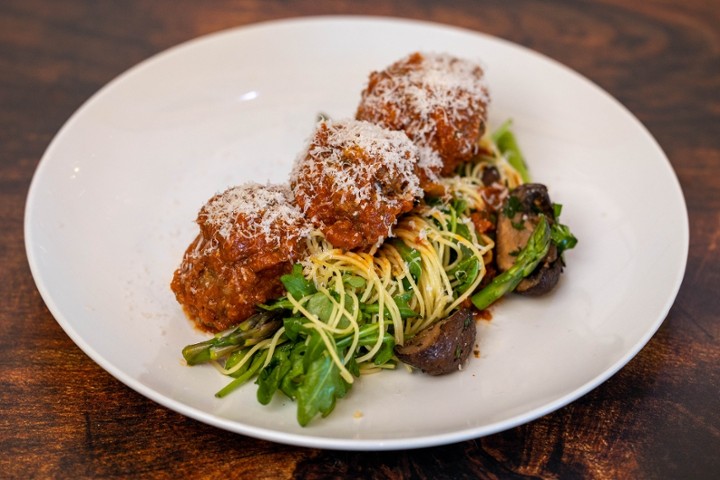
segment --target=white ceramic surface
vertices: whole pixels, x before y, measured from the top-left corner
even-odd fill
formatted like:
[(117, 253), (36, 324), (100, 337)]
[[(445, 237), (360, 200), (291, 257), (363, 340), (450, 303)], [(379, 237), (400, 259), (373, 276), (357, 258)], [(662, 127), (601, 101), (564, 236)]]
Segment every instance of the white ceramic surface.
[[(455, 28), (403, 20), (351, 17), (319, 17), (260, 24), (207, 36), (168, 50), (136, 66), (106, 86), (79, 109), (56, 136), (39, 165), (28, 196), (25, 224), (27, 254), (39, 291), (63, 330), (96, 362), (125, 384), (166, 407), (220, 428), (273, 441), (316, 447), (363, 450), (410, 448), (448, 443), (493, 433), (535, 419), (574, 400), (607, 379), (633, 357), (662, 323), (680, 287), (688, 250), (688, 222), (683, 196), (672, 168), (654, 139), (626, 109), (591, 82), (548, 58), (502, 40)], [(195, 231), (195, 212), (214, 193), (248, 180), (283, 182), (319, 111), (335, 117), (352, 116), (368, 74), (415, 50), (443, 51), (483, 61), (492, 95), (491, 125), (511, 117), (535, 180), (548, 184), (553, 200), (565, 205), (562, 217), (580, 240), (576, 249), (566, 254), (568, 266), (556, 291), (543, 299), (509, 298), (495, 308), (493, 321), (478, 325), (480, 354), (460, 373), (437, 379), (400, 370), (362, 378), (331, 415), (302, 429), (295, 421), (295, 405), (279, 397), (267, 408), (255, 402), (255, 385), (248, 385), (222, 401), (212, 395), (227, 382), (211, 366), (183, 367), (180, 348), (203, 338), (184, 318), (167, 285)]]

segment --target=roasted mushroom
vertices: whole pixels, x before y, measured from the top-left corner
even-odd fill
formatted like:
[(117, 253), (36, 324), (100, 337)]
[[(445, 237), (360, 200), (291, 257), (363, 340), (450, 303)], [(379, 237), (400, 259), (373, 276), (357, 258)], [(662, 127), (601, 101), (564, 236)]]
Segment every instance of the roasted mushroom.
[[(513, 190), (504, 202), (498, 217), (496, 248), (497, 255), (496, 262), (499, 270), (506, 271), (514, 264), (515, 258), (525, 245), (537, 224), (541, 215), (545, 216), (551, 225), (555, 220), (554, 210), (545, 185), (533, 183), (522, 185)], [(542, 295), (552, 290), (558, 281), (564, 265), (555, 245), (551, 243), (548, 253), (535, 270), (518, 284), (515, 291), (522, 294), (532, 296)]]
[(431, 375), (440, 375), (450, 373), (461, 368), (466, 361), (475, 344), (476, 330), (471, 310), (467, 308), (462, 308), (452, 315), (424, 329), (402, 346), (396, 346), (395, 351), (398, 358), (408, 364), (421, 369), (422, 371)]

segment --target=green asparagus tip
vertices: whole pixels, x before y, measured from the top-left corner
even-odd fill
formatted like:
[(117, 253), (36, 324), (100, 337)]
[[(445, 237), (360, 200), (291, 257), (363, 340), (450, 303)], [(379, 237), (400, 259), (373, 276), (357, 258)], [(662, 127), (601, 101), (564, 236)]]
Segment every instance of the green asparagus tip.
[(524, 278), (534, 271), (538, 264), (547, 254), (550, 244), (550, 228), (544, 215), (541, 215), (539, 221), (526, 245), (521, 251), (512, 267), (494, 278), (487, 286), (472, 296), (471, 300), (477, 309), (481, 310), (486, 308), (507, 293), (515, 289)]

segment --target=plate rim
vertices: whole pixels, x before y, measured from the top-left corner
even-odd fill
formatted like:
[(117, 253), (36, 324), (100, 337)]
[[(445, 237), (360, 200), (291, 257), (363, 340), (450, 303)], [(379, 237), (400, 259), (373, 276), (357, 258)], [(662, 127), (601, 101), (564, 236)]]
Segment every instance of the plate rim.
[[(159, 404), (183, 415), (224, 430), (270, 441), (297, 446), (338, 450), (375, 451), (419, 448), (449, 444), (489, 435), (533, 421), (578, 399), (609, 379), (638, 354), (662, 325), (676, 299), (685, 275), (689, 250), (689, 218), (685, 198), (678, 177), (667, 156), (657, 141), (645, 126), (632, 112), (608, 92), (580, 73), (543, 53), (505, 39), (467, 28), (434, 22), (395, 17), (356, 15), (320, 15), (316, 16), (294, 17), (252, 23), (210, 33), (187, 40), (158, 52), (125, 70), (106, 83), (82, 103), (64, 123), (51, 140), (36, 167), (27, 193), (23, 223), (25, 250), (33, 280), (44, 302), (56, 321), (76, 345), (98, 365), (126, 386)], [(447, 433), (407, 438), (377, 439), (342, 439), (312, 435), (310, 429), (307, 435), (266, 429), (223, 418), (172, 399), (146, 386), (111, 363), (81, 337), (57, 304), (47, 285), (43, 282), (41, 269), (33, 248), (32, 218), (39, 185), (55, 148), (85, 110), (125, 78), (162, 58), (195, 44), (243, 31), (281, 28), (294, 25), (340, 22), (382, 23), (389, 26), (400, 24), (409, 26), (442, 30), (476, 36), (520, 50), (549, 62), (587, 85), (620, 108), (627, 117), (632, 120), (661, 157), (672, 178), (683, 215), (682, 228), (678, 229), (683, 250), (682, 260), (671, 288), (672, 293), (662, 306), (662, 313), (629, 350), (609, 368), (565, 395), (551, 402), (501, 421)]]

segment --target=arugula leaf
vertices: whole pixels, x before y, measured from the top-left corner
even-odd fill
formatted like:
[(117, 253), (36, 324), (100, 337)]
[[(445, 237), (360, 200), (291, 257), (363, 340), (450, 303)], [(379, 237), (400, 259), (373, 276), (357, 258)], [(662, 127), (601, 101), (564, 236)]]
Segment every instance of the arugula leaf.
[(346, 369), (355, 377), (359, 377), (360, 375), (360, 369), (355, 357), (353, 355), (345, 365)]
[(279, 347), (275, 352), (269, 364), (262, 370), (261, 370), (255, 383), (258, 385), (257, 396), (258, 401), (264, 405), (269, 404), (280, 385), (281, 381), (287, 374), (291, 370), (292, 364), (290, 360), (290, 348)]
[(308, 320), (304, 317), (289, 317), (282, 320), (285, 329), (284, 333), (287, 338), (294, 342), (295, 342), (300, 334), (307, 334), (308, 330), (305, 326)]
[(382, 345), (380, 349), (377, 353), (372, 362), (376, 365), (382, 365), (386, 363), (391, 360), (394, 354), (394, 350), (395, 344), (394, 338), (390, 335), (385, 335), (383, 339)]
[[(306, 303), (305, 308), (311, 313), (317, 316), (319, 320), (325, 323), (329, 323), (333, 313), (334, 308), (333, 299), (329, 298), (326, 294), (319, 292), (312, 295)], [(354, 305), (350, 295), (344, 295), (344, 307), (351, 315), (354, 314)], [(346, 328), (349, 324), (349, 320), (343, 315), (339, 320), (337, 326), (339, 328)], [(337, 302), (339, 299), (339, 295), (332, 292), (333, 297)]]
[(333, 304), (330, 298), (329, 298), (323, 293), (319, 292), (310, 296), (310, 297), (305, 306), (307, 311), (317, 316), (319, 320), (327, 324), (333, 312)]
[(317, 292), (313, 283), (305, 278), (303, 274), (303, 270), (301, 264), (294, 264), (291, 273), (281, 276), (281, 281), (288, 292), (294, 299), (299, 299)]
[[(359, 345), (370, 345), (374, 344), (377, 338), (378, 324), (368, 324), (360, 327), (359, 334)], [(337, 340), (336, 345), (339, 351), (346, 348), (350, 345), (353, 339), (353, 335), (351, 334)]]
[(562, 204), (553, 203), (553, 213), (555, 222), (551, 226), (551, 240), (556, 246), (558, 251), (558, 255), (562, 255), (564, 251), (574, 248), (577, 243), (577, 239), (571, 232), (568, 226), (559, 223), (559, 218), (562, 211)]
[(454, 198), (451, 203), (452, 208), (458, 216), (464, 213), (468, 207), (467, 203), (464, 199), (460, 198)]
[(291, 366), (290, 370), (281, 378), (279, 388), (288, 398), (295, 400), (298, 387), (301, 385), (304, 377), (304, 370), (303, 361), (306, 349), (306, 344), (303, 342), (296, 344), (290, 353), (289, 362)]
[[(393, 357), (394, 353), (395, 341), (393, 336), (386, 332), (383, 336), (383, 344), (373, 361), (377, 365), (381, 365), (386, 363)], [(377, 324), (364, 325), (360, 329), (358, 346), (373, 346), (377, 343), (378, 328)], [(343, 350), (349, 346), (353, 339), (353, 335), (349, 335), (339, 340), (336, 345), (339, 351)], [(354, 371), (351, 367), (354, 361), (354, 356), (345, 367), (356, 376), (360, 375)]]
[(459, 283), (453, 288), (454, 293), (459, 295), (465, 292), (472, 284), (476, 279), (480, 270), (480, 262), (475, 256), (469, 256), (457, 264), (449, 273), (449, 275), (454, 277)]
[(454, 232), (465, 239), (469, 241), (472, 241), (472, 239), (469, 227), (465, 223), (459, 222), (456, 225), (455, 230)]
[[(412, 297), (412, 292), (406, 292), (402, 294), (396, 295), (393, 299), (398, 308), (402, 318), (410, 318), (417, 317), (419, 314), (409, 307), (409, 302)], [(379, 313), (379, 303), (373, 303), (371, 304), (365, 304), (361, 307), (364, 313), (371, 314), (375, 314)], [(385, 318), (389, 317), (390, 314), (387, 309), (384, 312)]]
[(407, 292), (400, 294), (396, 295), (393, 299), (399, 310), (400, 314), (402, 318), (409, 318), (416, 317), (417, 313), (409, 306), (409, 302), (412, 300), (413, 296), (412, 292)]
[(564, 251), (574, 248), (576, 245), (578, 240), (571, 232), (569, 228), (565, 225), (556, 222), (551, 225), (551, 240), (557, 246), (558, 255), (562, 255)]
[(331, 413), (335, 406), (337, 399), (345, 396), (352, 385), (343, 379), (338, 368), (327, 353), (324, 354), (310, 362), (302, 382), (296, 390), (297, 408), (297, 419), (300, 426), (305, 426), (319, 413), (324, 417)]
[[(256, 383), (258, 385), (257, 398), (261, 404), (267, 405), (279, 389), (287, 396), (298, 402), (297, 418), (300, 425), (305, 426), (319, 413), (326, 417), (333, 409), (337, 398), (345, 396), (351, 385), (343, 379), (338, 368), (332, 360), (320, 335), (314, 331), (309, 332), (306, 341), (293, 344), (286, 344), (277, 348), (271, 362), (259, 373)], [(347, 367), (355, 375), (359, 375), (359, 367), (353, 358)]]
[(448, 204), (445, 212), (449, 213), (450, 217), (448, 221), (448, 227), (450, 231), (455, 232), (458, 222), (458, 213), (454, 208), (453, 204)]
[(427, 205), (431, 207), (439, 207), (443, 205), (444, 203), (442, 197), (432, 196), (426, 196), (424, 200)]
[(306, 346), (305, 353), (303, 357), (303, 368), (307, 371), (311, 363), (318, 358), (320, 358), (326, 351), (326, 346), (317, 330), (312, 330), (308, 336), (306, 342)]
[(414, 280), (417, 282), (422, 273), (421, 261), (422, 262), (420, 251), (408, 246), (403, 240), (396, 239), (392, 241), (392, 245), (396, 248), (401, 257), (406, 263), (409, 271)]
[(266, 311), (283, 310), (292, 310), (293, 306), (291, 302), (285, 297), (281, 297), (267, 304), (258, 304), (257, 307), (261, 309)]
[(366, 285), (366, 280), (359, 276), (347, 274), (343, 276), (343, 281), (345, 285), (354, 289), (363, 289)]

